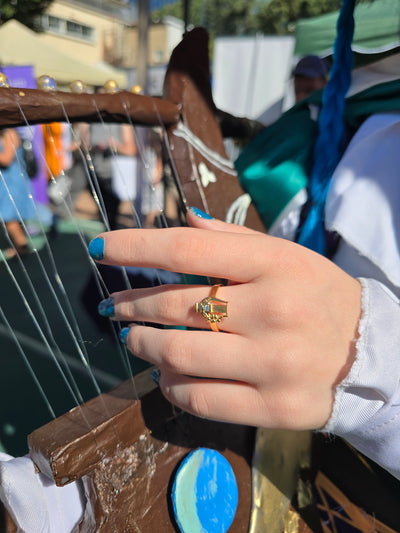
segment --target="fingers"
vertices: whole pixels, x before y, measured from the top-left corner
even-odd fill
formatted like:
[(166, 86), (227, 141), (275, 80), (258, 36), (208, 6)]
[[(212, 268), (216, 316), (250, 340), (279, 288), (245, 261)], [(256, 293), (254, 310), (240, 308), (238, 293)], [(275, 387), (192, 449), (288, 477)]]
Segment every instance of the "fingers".
[[(129, 349), (133, 354), (159, 367), (162, 372), (166, 371), (171, 373), (216, 379), (237, 380), (245, 381), (251, 379), (251, 366), (246, 364), (249, 348), (245, 340), (240, 336), (229, 334), (204, 331), (187, 331), (168, 329), (163, 330), (144, 326), (135, 325), (130, 328), (126, 338), (126, 342)], [(229, 336), (230, 350), (226, 350), (227, 336)]]
[(193, 415), (224, 422), (244, 424), (251, 426), (273, 429), (309, 430), (322, 427), (326, 421), (324, 413), (315, 412), (310, 406), (318, 404), (317, 398), (291, 394), (277, 394), (276, 391), (263, 390), (245, 382), (239, 381), (199, 379), (175, 374), (161, 369), (159, 385), (164, 395), (170, 402)]
[[(104, 233), (92, 241), (89, 246), (89, 252), (93, 258), (108, 264), (129, 266), (152, 267), (176, 272), (220, 278), (228, 278), (233, 281), (242, 282), (248, 281), (258, 276), (265, 263), (265, 259), (269, 254), (268, 248), (273, 239), (256, 232), (242, 234), (222, 231), (211, 231), (194, 228), (167, 228), (169, 229), (121, 230)], [(252, 259), (250, 265), (248, 260), (250, 256)]]
[[(196, 310), (196, 304), (209, 297), (211, 288), (206, 286), (163, 285), (159, 287), (129, 290), (116, 293), (99, 304), (99, 311), (102, 316), (107, 316), (119, 321), (138, 322), (148, 322), (162, 324), (170, 326), (182, 326), (209, 330), (210, 326), (206, 319)], [(237, 285), (230, 287), (219, 287), (216, 293), (216, 297), (226, 302), (227, 316), (222, 319), (218, 326), (221, 331), (232, 332), (241, 334), (250, 328), (253, 310), (249, 298), (242, 298), (243, 288)]]
[(164, 395), (170, 402), (193, 415), (214, 420), (243, 424), (254, 426), (260, 426), (261, 412), (263, 418), (267, 421), (268, 417), (263, 406), (263, 402), (257, 390), (246, 383), (238, 382), (208, 380), (204, 379), (199, 380), (170, 373), (162, 369), (161, 373), (160, 386)]

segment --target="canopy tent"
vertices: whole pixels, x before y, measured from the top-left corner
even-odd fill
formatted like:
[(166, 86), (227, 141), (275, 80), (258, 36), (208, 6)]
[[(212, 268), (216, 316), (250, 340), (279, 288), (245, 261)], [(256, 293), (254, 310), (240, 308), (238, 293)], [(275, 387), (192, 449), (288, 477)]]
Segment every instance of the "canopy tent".
[[(375, 0), (370, 2), (359, 3), (356, 7), (354, 12), (355, 22), (355, 30), (353, 42), (353, 51), (360, 54), (382, 54), (400, 46), (400, 0)], [(313, 54), (325, 57), (332, 54), (336, 31), (336, 24), (339, 15), (339, 11), (308, 19), (300, 19), (296, 25), (296, 35), (295, 56), (302, 56)]]
[(40, 36), (15, 20), (11, 20), (0, 26), (0, 63), (4, 65), (33, 65), (36, 76), (48, 75), (55, 79), (56, 83), (60, 85), (66, 85), (73, 81), (78, 79), (89, 85), (102, 85), (110, 78), (114, 79), (121, 88), (126, 88), (127, 77), (125, 73), (106, 65), (93, 65), (87, 64), (65, 53), (49, 47)]

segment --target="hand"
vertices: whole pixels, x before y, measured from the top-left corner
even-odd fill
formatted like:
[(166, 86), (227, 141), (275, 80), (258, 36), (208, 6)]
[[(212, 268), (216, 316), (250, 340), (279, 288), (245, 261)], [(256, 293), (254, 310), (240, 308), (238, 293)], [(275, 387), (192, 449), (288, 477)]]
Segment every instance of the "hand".
[(161, 373), (160, 386), (163, 393), (172, 403), (193, 414), (218, 420), (272, 428), (311, 429), (324, 426), (331, 413), (335, 387), (349, 372), (355, 356), (355, 346), (361, 303), (361, 287), (358, 281), (349, 276), (327, 259), (296, 244), (215, 220), (207, 220), (189, 212), (188, 221), (192, 228), (179, 228), (148, 230), (122, 230), (101, 234), (89, 248), (91, 254), (104, 263), (116, 265), (150, 267), (229, 280), (229, 285), (219, 288), (218, 297), (228, 302), (228, 316), (219, 325), (220, 332), (211, 331), (208, 322), (195, 311), (195, 303), (210, 295), (210, 287), (178, 285), (123, 291), (112, 295), (114, 318), (119, 320), (184, 326), (200, 330), (160, 329), (133, 324), (126, 338), (128, 347), (135, 355), (159, 367)]

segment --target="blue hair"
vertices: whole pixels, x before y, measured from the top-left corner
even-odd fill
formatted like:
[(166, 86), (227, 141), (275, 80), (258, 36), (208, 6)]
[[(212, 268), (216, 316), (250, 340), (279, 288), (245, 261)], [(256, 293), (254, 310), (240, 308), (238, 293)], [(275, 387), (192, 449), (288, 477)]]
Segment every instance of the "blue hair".
[(324, 224), (324, 209), (327, 192), (332, 175), (343, 153), (346, 143), (346, 130), (343, 117), (345, 98), (351, 82), (351, 72), (353, 64), (353, 53), (351, 47), (354, 31), (354, 14), (355, 0), (343, 0), (342, 6), (337, 23), (337, 35), (334, 46), (333, 57), (333, 64), (328, 82), (323, 92), (322, 107), (319, 117), (319, 131), (314, 150), (314, 163), (308, 187), (310, 209), (299, 234), (298, 242), (322, 254), (326, 253), (326, 248)]

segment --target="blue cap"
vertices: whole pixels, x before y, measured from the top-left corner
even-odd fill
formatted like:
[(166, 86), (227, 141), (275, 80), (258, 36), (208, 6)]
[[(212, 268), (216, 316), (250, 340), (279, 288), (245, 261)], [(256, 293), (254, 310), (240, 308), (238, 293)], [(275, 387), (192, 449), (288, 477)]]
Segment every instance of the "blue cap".
[(328, 71), (327, 66), (323, 59), (314, 55), (306, 56), (299, 61), (294, 69), (293, 74), (295, 76), (302, 76), (310, 78), (326, 77)]

